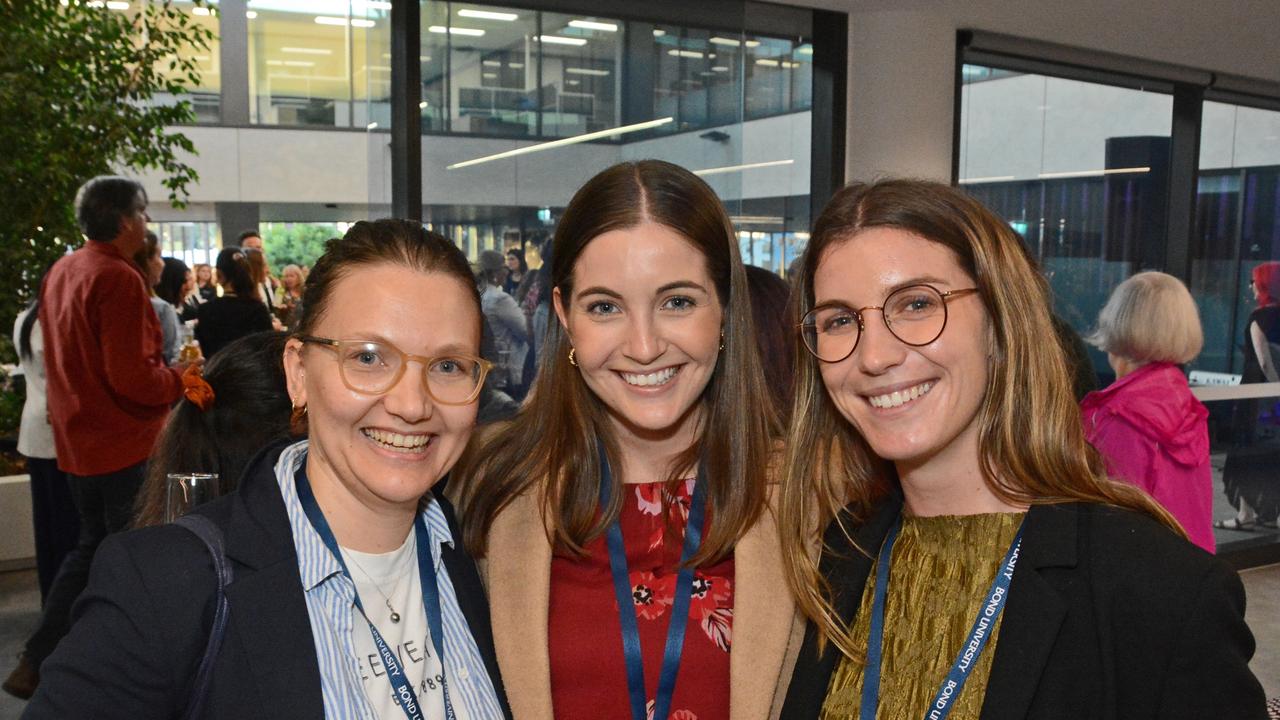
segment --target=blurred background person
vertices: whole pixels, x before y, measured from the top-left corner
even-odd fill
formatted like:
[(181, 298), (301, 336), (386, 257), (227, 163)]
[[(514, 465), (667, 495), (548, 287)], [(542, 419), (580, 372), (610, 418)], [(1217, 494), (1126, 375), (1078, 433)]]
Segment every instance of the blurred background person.
[(218, 289), (214, 279), (213, 269), (209, 264), (201, 263), (195, 266), (196, 291), (199, 295), (201, 302), (205, 302), (218, 296)]
[(174, 306), (157, 295), (156, 288), (162, 278), (165, 265), (161, 257), (158, 238), (153, 232), (147, 231), (145, 235), (145, 246), (134, 255), (133, 259), (146, 280), (151, 305), (160, 323), (163, 339), (163, 357), (169, 366), (177, 363), (181, 342), (180, 321)]
[(1142, 272), (1119, 284), (1099, 314), (1097, 329), (1088, 340), (1105, 353), (1118, 379), (1107, 388), (1089, 393), (1081, 403), (1086, 439), (1104, 456), (1109, 475), (1141, 487), (1171, 513), (1187, 532), (1190, 540), (1211, 553), (1215, 550), (1212, 522), (1213, 490), (1206, 407), (1192, 395), (1181, 367), (1196, 357), (1203, 346), (1203, 334), (1196, 304), (1181, 280), (1161, 272)]
[(195, 336), (206, 359), (210, 358), (233, 340), (257, 332), (273, 330), (272, 315), (258, 297), (245, 253), (239, 247), (223, 248), (215, 262), (217, 282), (225, 289), (222, 295), (202, 305), (198, 311)]
[(503, 284), (503, 289), (519, 302), (520, 296), (517, 291), (528, 272), (528, 267), (522, 248), (511, 248), (506, 251), (505, 260), (508, 271), (507, 277)]
[(518, 401), (523, 397), (522, 378), (527, 350), (528, 330), (526, 319), (514, 299), (502, 288), (509, 272), (503, 255), (496, 250), (485, 250), (480, 254), (478, 279), (481, 291), (482, 307), (487, 327), (493, 337), (493, 356), (488, 358), (496, 364), (493, 372), (497, 375), (493, 385)]
[(301, 301), (305, 282), (303, 274), (299, 266), (294, 264), (288, 264), (281, 271), (281, 283), (276, 294), (276, 308), (282, 322), (286, 325), (291, 325), (297, 307)]
[(166, 422), (148, 464), (146, 480), (139, 493), (134, 528), (164, 523), (168, 473), (214, 473), (219, 476), (218, 493), (224, 495), (234, 492), (249, 461), (265, 446), (290, 437), (291, 406), (284, 375), (283, 356), (287, 335), (282, 332), (259, 332), (231, 341), (203, 369), (202, 377), (210, 392), (204, 393), (184, 378), (188, 387)]
[(783, 422), (791, 406), (793, 385), (793, 332), (787, 311), (790, 294), (790, 289), (786, 281), (777, 274), (756, 266), (746, 265), (746, 271), (756, 345), (760, 353), (767, 386), (776, 411)]
[[(187, 301), (194, 289), (194, 283), (191, 271), (182, 260), (170, 257), (161, 258), (163, 265), (159, 281), (155, 287), (156, 296), (170, 305), (174, 310), (180, 322), (194, 318), (194, 314), (198, 307), (189, 305)], [(183, 317), (189, 313), (191, 317)]]
[[(1214, 527), (1219, 529), (1249, 531), (1261, 526), (1275, 528), (1280, 510), (1280, 445), (1277, 441), (1275, 429), (1260, 422), (1261, 416), (1275, 400), (1237, 400), (1233, 420), (1233, 446), (1227, 455), (1223, 473), (1224, 491), (1228, 500), (1237, 510), (1235, 517), (1215, 521)], [(1252, 269), (1250, 287), (1257, 304), (1248, 319), (1244, 336), (1244, 364), (1241, 383), (1280, 382), (1277, 364), (1280, 360), (1280, 261), (1260, 263)]]
[(37, 573), (42, 607), (63, 559), (76, 546), (79, 533), (78, 515), (71, 495), (66, 473), (58, 468), (52, 428), (48, 417), (43, 343), (38, 318), (38, 296), (16, 318), (14, 329), (14, 347), (18, 350), (19, 364), (25, 379), (26, 396), (21, 416), (17, 449), (26, 459), (30, 482)]

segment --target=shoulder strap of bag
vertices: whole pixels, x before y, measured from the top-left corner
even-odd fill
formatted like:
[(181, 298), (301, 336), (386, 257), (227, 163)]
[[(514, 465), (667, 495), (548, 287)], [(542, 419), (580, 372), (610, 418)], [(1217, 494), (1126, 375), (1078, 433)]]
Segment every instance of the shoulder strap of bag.
[(226, 557), (223, 531), (207, 517), (188, 513), (174, 522), (199, 537), (211, 554), (218, 582), (216, 591), (214, 619), (205, 652), (199, 666), (183, 716), (184, 720), (193, 720), (201, 716), (214, 664), (224, 636), (229, 614), (229, 605), (225, 591), (233, 578), (232, 568)]

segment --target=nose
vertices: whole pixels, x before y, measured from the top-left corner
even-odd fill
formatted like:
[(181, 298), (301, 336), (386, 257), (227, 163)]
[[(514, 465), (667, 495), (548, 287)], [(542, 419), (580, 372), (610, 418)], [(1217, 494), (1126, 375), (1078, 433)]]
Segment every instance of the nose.
[(429, 419), (434, 415), (435, 403), (426, 386), (424, 367), (416, 360), (410, 360), (398, 381), (382, 397), (384, 408), (390, 413), (408, 423), (413, 423)]
[(902, 363), (906, 355), (907, 346), (891, 333), (880, 315), (881, 310), (863, 310), (864, 318), (863, 327), (854, 355), (859, 368), (868, 375), (882, 374)]
[(636, 313), (632, 315), (628, 330), (628, 335), (624, 348), (624, 354), (630, 359), (641, 365), (646, 365), (658, 359), (665, 350), (665, 344), (660, 337), (653, 313)]

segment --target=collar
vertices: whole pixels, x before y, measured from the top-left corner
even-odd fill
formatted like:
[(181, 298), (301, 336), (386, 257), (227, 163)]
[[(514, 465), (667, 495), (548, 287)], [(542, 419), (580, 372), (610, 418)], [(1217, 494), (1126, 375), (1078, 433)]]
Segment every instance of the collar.
[[(308, 519), (297, 494), (294, 478), (297, 471), (307, 459), (308, 441), (302, 440), (284, 448), (275, 465), (274, 472), (287, 512), (297, 553), (300, 578), (304, 591), (309, 592), (335, 576), (342, 577), (342, 566), (328, 549)], [(433, 566), (440, 572), (442, 560), (442, 546), (454, 547), (454, 540), (440, 502), (430, 492), (421, 502), (419, 512), (425, 522), (429, 537)]]

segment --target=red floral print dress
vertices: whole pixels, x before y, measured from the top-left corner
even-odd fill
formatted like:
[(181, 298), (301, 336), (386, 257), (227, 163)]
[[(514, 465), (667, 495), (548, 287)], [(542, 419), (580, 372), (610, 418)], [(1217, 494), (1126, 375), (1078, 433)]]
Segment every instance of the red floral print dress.
[[(630, 719), (630, 709), (619, 617), (613, 586), (606, 538), (602, 536), (587, 546), (589, 555), (581, 558), (560, 550), (553, 555), (550, 590), (549, 643), (552, 695), (557, 720)], [(627, 485), (620, 519), (640, 637), (650, 719), (659, 678), (694, 480), (679, 482), (674, 499), (664, 492), (664, 482)], [(681, 663), (669, 717), (675, 720), (721, 720), (729, 717), (729, 653), (732, 635), (734, 561), (731, 557), (695, 571)]]

